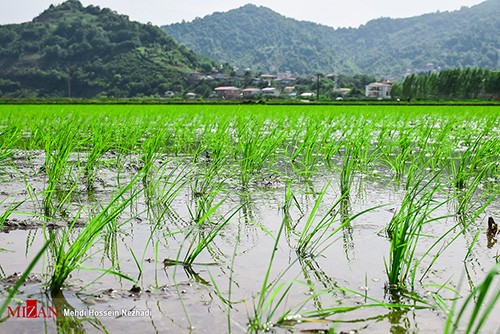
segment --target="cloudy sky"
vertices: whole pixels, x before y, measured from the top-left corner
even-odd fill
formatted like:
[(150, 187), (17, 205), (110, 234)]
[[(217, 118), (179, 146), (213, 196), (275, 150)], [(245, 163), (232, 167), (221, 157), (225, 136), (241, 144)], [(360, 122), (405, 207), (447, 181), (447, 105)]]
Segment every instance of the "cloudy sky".
[[(197, 17), (203, 17), (216, 11), (222, 12), (251, 3), (267, 7), (283, 15), (300, 20), (310, 21), (336, 27), (357, 27), (372, 19), (383, 17), (390, 17), (394, 18), (414, 16), (438, 11), (448, 11), (457, 10), (464, 6), (471, 6), (482, 2), (485, 0), (425, 0), (411, 1), (391, 0), (310, 0), (306, 1), (274, 0), (261, 1), (257, 0), (163, 0), (80, 0), (86, 6), (90, 4), (110, 8), (121, 14), (127, 15), (133, 20), (145, 23), (150, 22), (156, 25), (163, 25), (183, 21), (190, 21)], [(28, 22), (39, 14), (51, 4), (58, 4), (64, 2), (60, 0), (14, 0), (12, 1), (3, 1), (0, 13), (0, 24)]]

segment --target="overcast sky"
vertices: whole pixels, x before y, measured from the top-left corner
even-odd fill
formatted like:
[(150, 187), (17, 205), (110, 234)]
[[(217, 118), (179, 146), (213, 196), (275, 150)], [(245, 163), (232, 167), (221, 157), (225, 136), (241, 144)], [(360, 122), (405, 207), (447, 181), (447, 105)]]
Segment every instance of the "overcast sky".
[[(357, 27), (372, 19), (383, 17), (390, 17), (394, 18), (409, 17), (438, 11), (448, 11), (457, 10), (464, 6), (471, 6), (482, 2), (485, 0), (423, 0), (411, 1), (391, 0), (310, 0), (306, 1), (274, 0), (261, 1), (256, 0), (127, 0), (80, 0), (86, 6), (90, 4), (110, 8), (121, 14), (128, 15), (133, 20), (145, 23), (150, 22), (156, 25), (163, 25), (183, 21), (190, 21), (197, 17), (203, 17), (216, 11), (223, 12), (251, 3), (269, 8), (287, 17), (319, 23), (334, 27)], [(51, 5), (64, 2), (59, 0), (7, 0), (2, 2), (0, 14), (0, 24), (18, 23), (29, 21)]]

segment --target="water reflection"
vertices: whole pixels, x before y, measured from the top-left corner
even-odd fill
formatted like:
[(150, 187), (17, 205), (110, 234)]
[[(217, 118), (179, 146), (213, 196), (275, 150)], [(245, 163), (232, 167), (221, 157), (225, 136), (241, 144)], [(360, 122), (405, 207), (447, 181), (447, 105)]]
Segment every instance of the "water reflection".
[(102, 332), (108, 332), (102, 323), (95, 316), (89, 317), (87, 313), (83, 316), (79, 316), (74, 307), (70, 305), (61, 290), (56, 294), (51, 296), (52, 309), (58, 309), (56, 321), (57, 333), (76, 333), (74, 334), (87, 333), (83, 323), (87, 322), (90, 323), (94, 328)]

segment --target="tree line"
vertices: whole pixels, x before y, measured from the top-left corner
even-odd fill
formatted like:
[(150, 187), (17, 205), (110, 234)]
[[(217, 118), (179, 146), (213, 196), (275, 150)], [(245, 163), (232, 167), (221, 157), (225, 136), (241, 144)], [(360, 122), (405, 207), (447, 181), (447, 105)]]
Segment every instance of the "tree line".
[(392, 98), (426, 100), (450, 100), (473, 99), (497, 99), (500, 95), (500, 71), (493, 71), (488, 69), (478, 68), (457, 68), (455, 69), (443, 70), (438, 73), (427, 73), (413, 74), (406, 77), (403, 82), (394, 84), (391, 93)]

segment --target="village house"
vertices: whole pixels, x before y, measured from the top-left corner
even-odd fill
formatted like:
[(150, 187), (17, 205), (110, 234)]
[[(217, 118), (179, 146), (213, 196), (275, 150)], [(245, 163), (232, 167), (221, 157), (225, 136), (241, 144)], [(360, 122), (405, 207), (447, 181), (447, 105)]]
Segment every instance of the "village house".
[(242, 90), (243, 97), (246, 98), (256, 95), (260, 94), (262, 92), (261, 89), (257, 88), (247, 88)]
[(216, 93), (218, 98), (225, 99), (237, 99), (239, 98), (240, 90), (239, 88), (231, 86), (221, 86), (223, 87), (218, 87), (214, 89)]
[(262, 93), (263, 95), (272, 96), (278, 96), (280, 95), (280, 91), (276, 88), (272, 87), (262, 88)]
[(392, 90), (393, 83), (387, 80), (386, 81), (379, 83), (381, 82), (370, 83), (370, 84), (366, 86), (366, 90), (365, 94), (366, 98), (386, 99), (390, 99), (391, 98), (390, 94), (391, 88)]
[(268, 74), (263, 74), (260, 76), (262, 80), (268, 80), (268, 81), (277, 79), (276, 75)]

